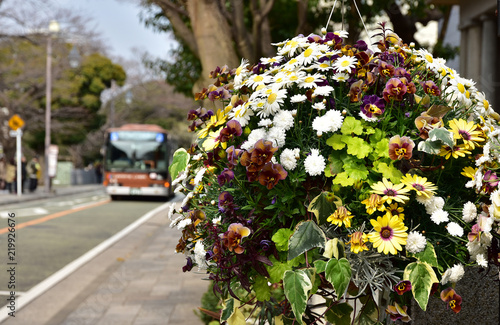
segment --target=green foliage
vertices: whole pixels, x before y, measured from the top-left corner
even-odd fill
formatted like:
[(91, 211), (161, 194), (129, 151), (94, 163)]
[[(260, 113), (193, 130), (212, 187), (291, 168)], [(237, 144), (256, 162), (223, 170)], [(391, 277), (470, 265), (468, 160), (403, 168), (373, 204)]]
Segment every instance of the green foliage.
[(302, 316), (305, 312), (309, 295), (309, 292), (313, 287), (310, 279), (304, 270), (297, 270), (295, 271), (286, 271), (284, 275), (283, 281), (284, 291), (286, 296), (292, 307), (292, 309), (298, 323), (302, 325)]
[[(209, 286), (206, 292), (202, 295), (201, 302), (201, 308), (205, 309), (210, 311), (217, 312), (221, 309), (220, 303), (220, 299), (214, 293), (213, 289), (214, 283), (210, 282)], [(210, 316), (202, 312), (196, 312), (198, 316), (205, 325), (210, 325), (211, 322), (215, 320)]]
[(374, 325), (378, 324), (379, 312), (378, 307), (374, 300), (373, 296), (371, 295), (360, 299), (363, 304), (363, 306), (355, 320), (355, 324), (364, 325)]
[(326, 240), (326, 238), (322, 230), (318, 227), (314, 221), (310, 220), (298, 224), (295, 231), (291, 237), (289, 241), (288, 254), (288, 260), (291, 260), (311, 249), (317, 247), (324, 247)]
[(308, 207), (308, 211), (314, 214), (319, 224), (323, 224), (327, 222), (326, 220), (329, 216), (335, 212), (337, 205), (341, 205), (341, 202), (338, 201), (334, 202), (331, 199), (332, 194), (330, 193), (323, 192), (314, 198), (310, 203)]
[(275, 244), (278, 251), (284, 251), (283, 252), (288, 250), (289, 241), (290, 237), (293, 233), (293, 230), (292, 230), (285, 228), (281, 228), (272, 236), (272, 240)]
[[(351, 325), (351, 314), (354, 308), (350, 304), (346, 303), (341, 303), (339, 304), (335, 304), (328, 309), (325, 315), (327, 320), (332, 324), (339, 325)], [(332, 304), (331, 300), (329, 303)]]
[(403, 278), (405, 280), (409, 280), (412, 285), (412, 292), (415, 299), (424, 312), (426, 309), (430, 294), (433, 283), (438, 283), (439, 281), (434, 271), (429, 263), (417, 261), (419, 262), (414, 262), (407, 265), (404, 271)]
[(409, 257), (415, 257), (418, 261), (428, 263), (430, 266), (435, 267), (439, 267), (439, 265), (434, 247), (430, 242), (427, 242), (426, 246), (424, 250), (420, 252), (415, 254), (407, 253), (408, 258)]
[(253, 287), (255, 291), (257, 301), (268, 301), (271, 297), (271, 292), (270, 288), (268, 284), (268, 280), (263, 276), (260, 275), (256, 277), (255, 282)]
[(328, 261), (325, 271), (325, 276), (328, 281), (334, 286), (336, 293), (339, 298), (343, 296), (349, 284), (351, 277), (351, 266), (349, 262), (346, 258), (342, 258), (338, 260), (335, 258), (333, 258)]
[(177, 178), (178, 174), (183, 171), (186, 167), (189, 161), (190, 157), (186, 150), (184, 148), (180, 148), (175, 151), (173, 158), (172, 163), (169, 167), (169, 173), (173, 180)]

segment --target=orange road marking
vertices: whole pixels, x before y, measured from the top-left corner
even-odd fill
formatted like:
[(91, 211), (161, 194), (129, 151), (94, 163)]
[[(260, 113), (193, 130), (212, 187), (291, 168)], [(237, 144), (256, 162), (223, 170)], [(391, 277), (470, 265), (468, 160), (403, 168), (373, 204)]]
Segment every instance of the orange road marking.
[[(84, 210), (90, 208), (106, 204), (112, 201), (108, 199), (108, 200), (103, 201), (93, 204), (69, 210), (66, 210), (49, 215), (36, 219), (26, 222), (18, 224), (15, 226), (16, 230), (19, 229), (38, 224), (57, 218), (76, 212)], [(0, 234), (3, 234), (8, 232), (10, 227), (0, 228)]]

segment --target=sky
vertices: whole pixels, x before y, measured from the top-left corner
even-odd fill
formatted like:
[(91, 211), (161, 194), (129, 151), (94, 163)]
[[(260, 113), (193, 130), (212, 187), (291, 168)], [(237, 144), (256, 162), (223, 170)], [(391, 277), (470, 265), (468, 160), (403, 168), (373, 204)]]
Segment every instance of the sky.
[(167, 34), (156, 33), (151, 29), (146, 28), (139, 18), (140, 7), (132, 1), (102, 0), (53, 0), (54, 4), (64, 7), (68, 7), (73, 8), (84, 15), (92, 18), (96, 25), (96, 31), (103, 36), (101, 37), (109, 47), (112, 56), (120, 56), (129, 59), (134, 59), (132, 48), (139, 48), (141, 52), (146, 51), (156, 57), (165, 57), (174, 44)]

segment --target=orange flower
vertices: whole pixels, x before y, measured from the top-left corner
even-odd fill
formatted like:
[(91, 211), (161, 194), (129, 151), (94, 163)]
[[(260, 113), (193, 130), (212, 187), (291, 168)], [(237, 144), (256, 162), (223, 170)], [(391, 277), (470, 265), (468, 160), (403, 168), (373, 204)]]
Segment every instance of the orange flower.
[(222, 235), (223, 243), (231, 252), (233, 251), (238, 254), (244, 253), (244, 248), (240, 245), (242, 238), (247, 237), (250, 233), (250, 229), (244, 226), (240, 223), (232, 223), (229, 227), (227, 232)]

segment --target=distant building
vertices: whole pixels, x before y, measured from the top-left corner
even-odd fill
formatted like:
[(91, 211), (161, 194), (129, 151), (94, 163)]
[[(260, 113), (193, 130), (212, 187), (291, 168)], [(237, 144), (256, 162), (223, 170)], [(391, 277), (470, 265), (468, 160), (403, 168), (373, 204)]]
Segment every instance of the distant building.
[[(497, 15), (498, 1), (492, 0), (432, 0), (431, 3), (438, 5), (458, 5), (460, 8), (459, 22), (458, 26), (460, 34), (460, 62), (458, 71), (461, 76), (472, 79), (476, 82), (479, 90), (484, 92), (492, 107), (498, 112), (500, 112), (500, 62), (498, 62), (500, 57), (500, 28)], [(451, 31), (451, 25), (448, 34), (459, 31)]]

